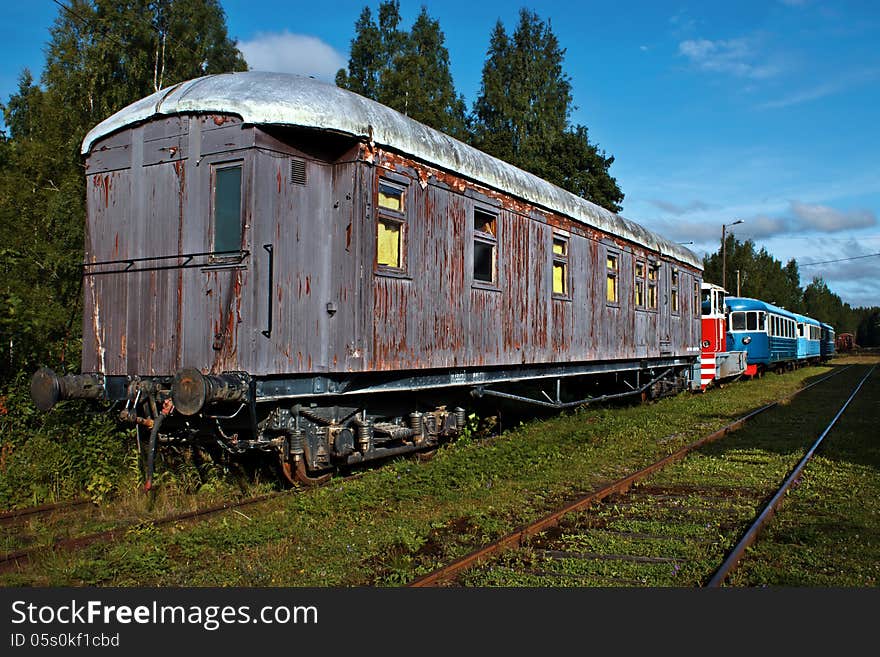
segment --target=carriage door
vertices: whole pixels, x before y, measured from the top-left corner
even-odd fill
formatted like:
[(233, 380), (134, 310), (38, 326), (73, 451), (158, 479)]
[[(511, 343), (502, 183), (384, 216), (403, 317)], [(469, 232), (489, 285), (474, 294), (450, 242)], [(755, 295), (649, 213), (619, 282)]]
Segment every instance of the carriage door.
[(658, 315), (658, 320), (659, 346), (661, 356), (672, 354), (671, 325), (672, 300), (670, 297), (670, 280), (671, 268), (663, 265), (663, 263), (658, 262), (654, 265), (657, 269), (657, 282), (658, 288), (657, 295), (659, 300)]
[(254, 256), (248, 251), (245, 219), (248, 163), (245, 158), (216, 155), (205, 159), (200, 166), (203, 170), (201, 183), (204, 194), (199, 214), (207, 223), (206, 230), (199, 235), (188, 235), (191, 240), (200, 239), (204, 257), (200, 259), (203, 264), (192, 270), (187, 288), (186, 307), (182, 309), (188, 328), (185, 332), (187, 346), (184, 365), (209, 370), (214, 373), (241, 369), (239, 362), (239, 327), (242, 320), (242, 290), (245, 284), (249, 265)]

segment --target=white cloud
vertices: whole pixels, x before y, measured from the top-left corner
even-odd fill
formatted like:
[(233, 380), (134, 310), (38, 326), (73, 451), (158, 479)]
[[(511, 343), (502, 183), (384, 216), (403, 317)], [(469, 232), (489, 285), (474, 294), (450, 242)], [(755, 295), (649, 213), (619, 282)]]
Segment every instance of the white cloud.
[(259, 33), (251, 40), (238, 42), (238, 46), (252, 70), (291, 73), (312, 76), (323, 81), (332, 83), (338, 70), (347, 66), (347, 57), (340, 53), (317, 37), (308, 35), (291, 33), (285, 30), (281, 33)]
[(846, 74), (838, 75), (835, 79), (823, 82), (808, 89), (796, 92), (786, 97), (758, 105), (759, 109), (780, 109), (847, 91), (852, 88), (867, 83), (873, 83), (880, 75), (880, 69), (871, 68), (857, 71)]
[(802, 203), (797, 201), (791, 201), (791, 210), (795, 218), (795, 229), (801, 229), (814, 230), (827, 233), (853, 229), (872, 227), (878, 224), (876, 214), (869, 210), (840, 211), (824, 205)]
[(741, 233), (747, 233), (748, 238), (755, 240), (762, 239), (785, 234), (790, 232), (790, 227), (789, 222), (784, 218), (761, 215), (748, 218), (738, 229)]
[(689, 59), (693, 65), (703, 71), (728, 74), (738, 77), (759, 80), (770, 78), (778, 75), (781, 71), (780, 67), (769, 63), (759, 63), (756, 45), (752, 39), (740, 38), (739, 39), (721, 40), (693, 39), (679, 42), (679, 54)]
[(676, 204), (672, 202), (656, 199), (650, 199), (649, 203), (666, 212), (678, 216), (708, 210), (711, 206), (704, 202), (697, 200), (692, 201), (684, 205)]

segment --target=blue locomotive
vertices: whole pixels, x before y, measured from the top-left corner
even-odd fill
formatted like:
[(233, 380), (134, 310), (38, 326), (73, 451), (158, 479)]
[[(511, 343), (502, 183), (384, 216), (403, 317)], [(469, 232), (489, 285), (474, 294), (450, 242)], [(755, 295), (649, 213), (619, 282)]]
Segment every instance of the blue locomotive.
[(728, 323), (727, 346), (728, 351), (747, 351), (747, 361), (746, 376), (760, 376), (765, 371), (790, 369), (796, 364), (798, 355), (798, 339), (797, 332), (798, 316), (787, 310), (757, 299), (741, 297), (728, 297), (726, 301), (729, 317)]

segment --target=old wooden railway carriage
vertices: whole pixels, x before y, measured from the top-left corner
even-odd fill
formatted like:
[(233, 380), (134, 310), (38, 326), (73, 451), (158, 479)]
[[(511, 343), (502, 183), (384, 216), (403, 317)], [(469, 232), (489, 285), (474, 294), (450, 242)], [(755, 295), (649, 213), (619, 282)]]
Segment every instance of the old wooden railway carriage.
[[(601, 394), (644, 392), (687, 378), (699, 355), (701, 263), (692, 252), (529, 174), (356, 94), (305, 77), (251, 72), (204, 77), (166, 89), (125, 108), (90, 131), (83, 144), (88, 186), (83, 375), (60, 377), (45, 369), (33, 377), (32, 394), (43, 409), (70, 396), (119, 400), (123, 418), (151, 430), (151, 438), (215, 441), (231, 452), (254, 448), (277, 452), (288, 477), (312, 478), (334, 466), (431, 446), (463, 426), (465, 394), (506, 396), (559, 408)], [(589, 377), (603, 386), (560, 393), (560, 385)], [(511, 385), (516, 382), (547, 383), (551, 394), (541, 396)]]

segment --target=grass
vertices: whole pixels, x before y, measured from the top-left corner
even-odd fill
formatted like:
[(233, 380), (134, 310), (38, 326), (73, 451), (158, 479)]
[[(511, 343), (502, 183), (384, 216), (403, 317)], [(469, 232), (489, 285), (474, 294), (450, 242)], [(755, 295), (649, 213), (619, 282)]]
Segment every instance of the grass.
[[(563, 528), (531, 541), (531, 552), (508, 554), (500, 563), (468, 574), (463, 581), (471, 586), (700, 586), (708, 580), (745, 529), (833, 415), (865, 370), (844, 373), (834, 390), (817, 387), (773, 412), (755, 419), (742, 430), (665, 469), (637, 487), (637, 492), (567, 520)], [(754, 579), (743, 576), (732, 584), (750, 586), (769, 583), (795, 585), (871, 585), (877, 580), (877, 473), (870, 474), (860, 465), (857, 479), (838, 478), (841, 497), (853, 502), (840, 508), (826, 488), (817, 484), (812, 497), (791, 519), (803, 539), (806, 533), (811, 541), (821, 536), (822, 554), (833, 563), (832, 555), (844, 563), (816, 572), (814, 551), (796, 550), (797, 544), (785, 539), (767, 562), (749, 561)], [(846, 458), (872, 459), (872, 423), (876, 421), (877, 385), (860, 400), (865, 407), (852, 409), (852, 421), (858, 423)], [(573, 558), (542, 557), (547, 547), (581, 555)], [(856, 483), (865, 494), (846, 497), (846, 490)], [(592, 555), (626, 555), (626, 560), (600, 559)], [(657, 560), (653, 564), (635, 560), (644, 556)], [(835, 573), (830, 577), (822, 577), (823, 570)], [(701, 490), (701, 495), (688, 494), (688, 490)], [(827, 521), (833, 507), (833, 522)]]
[(833, 430), (826, 437), (794, 489), (790, 491), (772, 523), (749, 550), (740, 568), (729, 579), (730, 586), (774, 586), (875, 587), (880, 581), (880, 445), (877, 439), (877, 411), (880, 406), (880, 373), (875, 372)]
[[(745, 412), (800, 387), (804, 381), (828, 372), (829, 367), (814, 367), (753, 382), (741, 382), (701, 395), (684, 394), (648, 405), (580, 410), (544, 421), (529, 422), (488, 441), (464, 439), (444, 446), (428, 464), (404, 458), (349, 482), (336, 481), (314, 492), (292, 495), (197, 523), (158, 528), (145, 525), (114, 545), (95, 545), (74, 554), (45, 555), (19, 572), (0, 575), (0, 584), (50, 586), (393, 586), (401, 584), (553, 510), (565, 502), (643, 466), (720, 427)], [(613, 572), (627, 573), (618, 563)], [(740, 458), (757, 458), (745, 451)]]

